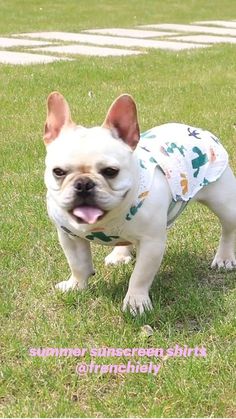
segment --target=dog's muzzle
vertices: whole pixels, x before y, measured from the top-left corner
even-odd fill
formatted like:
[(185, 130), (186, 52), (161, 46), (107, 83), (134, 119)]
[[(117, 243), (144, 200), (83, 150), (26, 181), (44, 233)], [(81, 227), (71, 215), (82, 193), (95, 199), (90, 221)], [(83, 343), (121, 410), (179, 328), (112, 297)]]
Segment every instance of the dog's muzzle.
[(78, 179), (77, 179), (74, 185), (74, 188), (76, 192), (77, 196), (85, 198), (94, 194), (94, 189), (96, 185), (94, 182), (94, 181), (87, 177), (82, 177)]
[(94, 224), (105, 215), (105, 211), (98, 207), (96, 203), (95, 192), (96, 183), (88, 177), (84, 176), (79, 178), (78, 178), (74, 184), (75, 196), (75, 202), (72, 210), (71, 211), (72, 215), (76, 218), (78, 222), (83, 223)]

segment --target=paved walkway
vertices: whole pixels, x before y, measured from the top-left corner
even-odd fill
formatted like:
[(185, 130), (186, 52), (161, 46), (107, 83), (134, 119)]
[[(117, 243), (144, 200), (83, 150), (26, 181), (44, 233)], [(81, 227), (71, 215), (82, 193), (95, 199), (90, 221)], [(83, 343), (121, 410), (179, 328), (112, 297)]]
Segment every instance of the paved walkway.
[[(79, 33), (57, 32), (39, 32), (33, 33), (15, 34), (10, 37), (0, 37), (0, 63), (7, 64), (21, 65), (32, 64), (44, 64), (56, 61), (65, 61), (78, 59), (82, 55), (106, 57), (113, 56), (126, 56), (143, 54), (147, 54), (150, 49), (158, 49), (176, 52), (178, 51), (212, 47), (214, 44), (221, 43), (236, 44), (236, 20), (228, 21), (207, 21), (195, 22), (191, 24), (161, 24), (143, 25), (132, 29), (122, 28), (89, 29)], [(14, 52), (12, 48), (21, 48), (21, 51)]]

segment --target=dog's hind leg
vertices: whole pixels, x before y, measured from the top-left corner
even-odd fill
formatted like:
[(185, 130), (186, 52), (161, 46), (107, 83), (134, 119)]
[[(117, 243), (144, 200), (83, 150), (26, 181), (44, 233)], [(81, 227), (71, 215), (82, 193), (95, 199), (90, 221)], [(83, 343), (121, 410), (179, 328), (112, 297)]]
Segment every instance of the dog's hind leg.
[(128, 245), (130, 246), (115, 246), (111, 253), (108, 254), (105, 259), (105, 265), (116, 265), (122, 263), (126, 264), (130, 262), (132, 258), (132, 254), (131, 253), (132, 249), (132, 245)]
[(236, 217), (236, 179), (230, 167), (227, 167), (222, 176), (216, 181), (205, 187), (196, 195), (195, 200), (201, 202), (209, 207), (218, 217), (222, 226), (222, 232), (218, 249), (211, 265), (212, 268), (220, 268), (231, 269), (236, 268), (235, 247)]

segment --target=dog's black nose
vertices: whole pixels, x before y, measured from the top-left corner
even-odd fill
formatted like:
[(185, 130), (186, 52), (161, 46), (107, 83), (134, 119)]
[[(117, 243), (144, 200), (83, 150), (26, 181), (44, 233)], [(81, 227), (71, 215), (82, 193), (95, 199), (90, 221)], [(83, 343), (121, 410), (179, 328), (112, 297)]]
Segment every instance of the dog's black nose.
[(74, 187), (78, 193), (82, 195), (86, 195), (92, 192), (92, 191), (95, 186), (95, 184), (91, 179), (87, 178), (82, 178), (78, 180), (77, 180), (74, 186)]

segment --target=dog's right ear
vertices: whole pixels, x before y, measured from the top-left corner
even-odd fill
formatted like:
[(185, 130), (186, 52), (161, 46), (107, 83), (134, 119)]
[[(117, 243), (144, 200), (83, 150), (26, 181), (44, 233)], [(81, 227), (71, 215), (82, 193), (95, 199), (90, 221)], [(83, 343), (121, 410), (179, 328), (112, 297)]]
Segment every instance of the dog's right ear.
[(44, 141), (45, 145), (47, 145), (57, 138), (62, 128), (67, 126), (74, 125), (71, 119), (70, 110), (69, 106), (67, 102), (63, 96), (58, 92), (53, 92), (48, 96), (47, 103), (47, 117), (44, 128)]
[(134, 100), (131, 96), (127, 94), (123, 94), (116, 99), (113, 103), (108, 111), (107, 115), (103, 124), (103, 127), (110, 129), (113, 132), (134, 150), (138, 143), (140, 137), (140, 133), (138, 121), (136, 105)]

